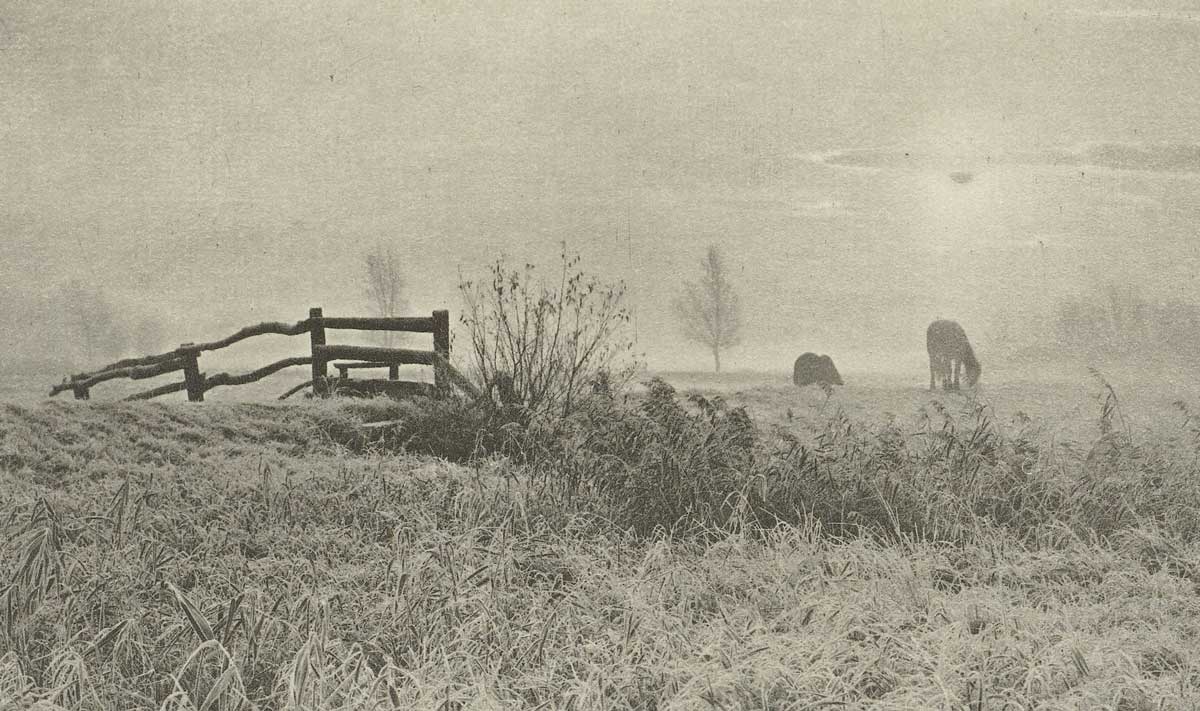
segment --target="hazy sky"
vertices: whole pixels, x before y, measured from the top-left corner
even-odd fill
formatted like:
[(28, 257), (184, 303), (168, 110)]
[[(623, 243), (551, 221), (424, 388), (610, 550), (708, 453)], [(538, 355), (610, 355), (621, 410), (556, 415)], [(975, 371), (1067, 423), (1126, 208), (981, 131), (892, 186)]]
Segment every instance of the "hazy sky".
[(1200, 199), (1200, 3), (688, 2), (173, 2), (0, 1), (0, 298), (9, 328), (36, 329), (22, 304), (72, 278), (100, 286), (124, 308), (168, 315), (171, 342), (205, 340), (258, 320), (298, 320), (314, 304), (333, 314), (363, 313), (360, 254), (374, 242), (393, 240), (405, 256), (413, 313), (460, 308), (454, 284), (500, 254), (550, 267), (562, 239), (594, 273), (628, 282), (641, 347), (652, 366), (706, 367), (704, 350), (680, 344), (668, 305), (682, 279), (694, 277), (706, 243), (723, 247), (743, 289), (746, 345), (725, 356), (726, 367), (786, 368), (799, 351), (816, 350), (864, 367), (923, 358), (923, 328), (935, 316), (958, 318), (979, 339), (999, 315), (1036, 313), (1040, 301), (1111, 279), (1139, 280), (1152, 298), (1198, 298)]

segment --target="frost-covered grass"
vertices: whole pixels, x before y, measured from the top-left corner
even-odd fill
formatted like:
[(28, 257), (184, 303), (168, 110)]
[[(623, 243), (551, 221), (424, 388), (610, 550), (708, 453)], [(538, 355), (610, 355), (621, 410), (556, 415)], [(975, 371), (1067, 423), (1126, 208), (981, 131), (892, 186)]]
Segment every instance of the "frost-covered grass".
[(451, 408), (431, 412), (385, 402), (271, 405), (55, 403), (0, 412), (0, 708), (579, 709), (906, 708), (1188, 709), (1200, 706), (1200, 536), (1194, 523), (1200, 486), (1187, 416), (1179, 411), (1157, 438), (1123, 428), (1118, 407), (1095, 411), (1109, 431), (1098, 448), (1062, 446), (1037, 426), (1001, 427), (981, 403), (935, 404), (890, 425), (818, 406), (747, 433), (732, 401), (688, 401), (655, 389), (633, 401), (599, 403), (570, 424), (521, 436), (478, 437), (489, 424)]

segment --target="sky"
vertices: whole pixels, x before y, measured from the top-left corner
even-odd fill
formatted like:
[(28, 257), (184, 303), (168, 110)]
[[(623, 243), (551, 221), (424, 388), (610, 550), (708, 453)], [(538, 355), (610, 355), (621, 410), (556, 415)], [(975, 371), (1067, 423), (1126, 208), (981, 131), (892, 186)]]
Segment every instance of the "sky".
[(210, 340), (259, 320), (299, 321), (313, 305), (334, 316), (366, 313), (361, 257), (375, 243), (392, 243), (403, 256), (411, 314), (462, 307), (455, 286), (501, 256), (551, 272), (563, 241), (590, 273), (625, 282), (637, 325), (637, 347), (652, 368), (703, 369), (711, 364), (703, 347), (683, 342), (669, 305), (713, 243), (724, 252), (744, 307), (743, 343), (721, 359), (728, 369), (786, 370), (801, 351), (829, 352), (844, 370), (924, 366), (924, 326), (935, 317), (956, 318), (977, 341), (1003, 320), (1036, 318), (1057, 300), (1109, 281), (1136, 283), (1153, 299), (1198, 299), (1200, 191), (1200, 3), (1056, 2), (514, 2), (211, 2), (0, 0), (0, 323), (36, 356), (57, 339), (44, 305), (71, 279), (100, 289), (125, 312), (163, 318), (171, 342)]

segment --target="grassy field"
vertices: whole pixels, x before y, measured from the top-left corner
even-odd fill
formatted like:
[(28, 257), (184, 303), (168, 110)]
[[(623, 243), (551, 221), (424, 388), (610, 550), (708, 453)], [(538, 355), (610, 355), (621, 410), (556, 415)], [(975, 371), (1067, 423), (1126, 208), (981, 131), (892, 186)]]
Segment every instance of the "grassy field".
[[(1196, 477), (1199, 431), (1173, 400), (1196, 401), (1167, 387), (1109, 391), (1097, 380), (1036, 384), (995, 378), (975, 399), (862, 376), (832, 394), (792, 388), (784, 376), (667, 374), (679, 396), (645, 394), (605, 405), (571, 428), (489, 447), (475, 432), (488, 426), (449, 408), (431, 413), (391, 403), (37, 403), (0, 409), (0, 708), (577, 709), (1191, 709), (1200, 707), (1200, 484)], [(751, 442), (732, 412), (741, 405), (755, 425)]]

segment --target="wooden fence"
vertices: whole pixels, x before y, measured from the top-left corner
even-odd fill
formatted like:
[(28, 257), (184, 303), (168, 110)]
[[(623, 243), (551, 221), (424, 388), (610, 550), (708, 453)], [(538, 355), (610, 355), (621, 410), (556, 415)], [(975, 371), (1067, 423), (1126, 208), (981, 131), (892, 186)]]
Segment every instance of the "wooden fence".
[[(469, 382), (450, 365), (449, 312), (444, 310), (433, 311), (430, 317), (324, 317), (321, 308), (311, 308), (307, 319), (295, 323), (269, 322), (246, 327), (223, 339), (207, 343), (186, 343), (167, 353), (118, 361), (97, 370), (70, 376), (51, 388), (50, 397), (71, 390), (76, 399), (89, 399), (91, 387), (107, 381), (122, 378), (140, 380), (181, 371), (184, 379), (129, 396), (127, 400), (147, 399), (174, 392), (186, 391), (190, 401), (203, 401), (205, 392), (217, 387), (250, 384), (285, 368), (311, 365), (312, 379), (280, 395), (281, 400), (311, 385), (314, 396), (327, 396), (336, 390), (382, 381), (350, 381), (349, 370), (360, 368), (388, 368), (390, 378), (374, 391), (387, 392), (419, 392), (445, 396), (453, 382), (475, 394)], [(200, 370), (199, 358), (203, 352), (221, 349), (248, 338), (269, 334), (292, 336), (310, 334), (311, 355), (284, 359), (247, 373), (234, 375), (224, 372), (209, 376)], [(433, 347), (431, 351), (394, 348), (327, 344), (327, 331), (340, 329), (432, 333)], [(399, 380), (398, 366), (404, 364), (430, 365), (434, 371), (434, 385)], [(339, 377), (331, 378), (327, 372), (330, 364), (339, 371)]]

